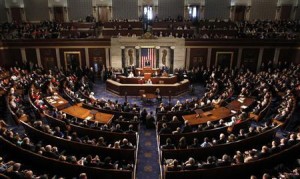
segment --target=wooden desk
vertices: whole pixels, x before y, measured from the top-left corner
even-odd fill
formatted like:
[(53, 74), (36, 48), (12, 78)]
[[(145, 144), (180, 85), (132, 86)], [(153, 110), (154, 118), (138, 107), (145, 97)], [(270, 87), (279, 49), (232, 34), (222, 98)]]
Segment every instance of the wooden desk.
[(69, 102), (59, 95), (52, 95), (54, 96), (49, 96), (44, 99), (50, 104), (48, 105), (51, 105), (53, 107), (59, 109), (57, 110), (61, 110), (65, 108), (69, 105)]
[(252, 98), (240, 98), (238, 99), (233, 101), (229, 103), (226, 107), (226, 108), (237, 111), (241, 109), (240, 108), (244, 106), (247, 107), (251, 105), (255, 100)]
[(95, 120), (93, 114), (91, 114), (91, 110), (87, 109), (82, 107), (81, 104), (77, 104), (79, 105), (74, 105), (65, 109), (61, 110), (65, 113), (71, 116), (73, 116), (79, 119), (83, 120), (87, 120), (96, 121), (103, 124), (109, 124), (113, 118), (114, 115), (105, 113), (97, 112), (95, 115)]
[[(205, 123), (208, 121), (217, 121), (221, 119), (225, 119), (230, 117), (236, 114), (236, 113), (232, 111), (239, 111), (241, 106), (250, 106), (254, 101), (254, 99), (250, 98), (246, 98), (242, 101), (243, 100), (235, 100), (230, 103), (225, 107), (216, 108), (210, 111), (205, 112), (200, 114), (196, 114), (182, 115), (183, 119), (188, 121), (190, 125), (196, 125)], [(198, 115), (199, 115), (199, 117), (195, 117)]]
[[(129, 78), (122, 75), (116, 76), (118, 77), (116, 78), (120, 80), (118, 81), (123, 84), (141, 84), (145, 83), (146, 77), (142, 77), (144, 76)], [(157, 77), (150, 77), (152, 84), (173, 84), (177, 83), (177, 76), (164, 77), (160, 77), (161, 76)], [(147, 80), (149, 78), (148, 76)]]
[(148, 101), (150, 101), (157, 98), (157, 95), (156, 95), (152, 93), (145, 93), (144, 95), (143, 93), (143, 98), (144, 98)]
[[(194, 114), (186, 115), (182, 116), (184, 120), (189, 122), (190, 125), (196, 125), (200, 124), (207, 123), (207, 121), (215, 121), (226, 118), (233, 116), (236, 113), (231, 113), (231, 110), (228, 109), (224, 107), (221, 107), (216, 109), (200, 114)], [(199, 116), (199, 117), (196, 116), (200, 115)]]
[(160, 74), (160, 69), (158, 68), (136, 68), (135, 70), (135, 74), (138, 75), (140, 71), (140, 75), (144, 75), (142, 74), (147, 73), (156, 74), (154, 73)]
[(155, 93), (156, 89), (159, 88), (160, 90), (160, 95), (163, 96), (170, 96), (168, 95), (175, 96), (181, 94), (188, 91), (189, 89), (190, 82), (186, 79), (178, 83), (172, 84), (123, 84), (113, 80), (110, 79), (106, 81), (106, 90), (107, 90), (118, 95), (125, 95), (125, 91), (127, 94), (127, 96), (138, 96), (140, 95), (139, 91), (144, 89), (145, 93)]

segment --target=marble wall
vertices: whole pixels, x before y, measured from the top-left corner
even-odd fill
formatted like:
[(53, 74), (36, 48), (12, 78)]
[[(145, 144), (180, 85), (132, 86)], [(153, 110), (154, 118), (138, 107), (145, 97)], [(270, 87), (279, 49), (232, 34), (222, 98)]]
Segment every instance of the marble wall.
[[(167, 50), (167, 66), (172, 64), (171, 63), (171, 51), (173, 48), (174, 52), (174, 69), (177, 68), (184, 68), (185, 66), (185, 40), (180, 38), (175, 38), (167, 37), (155, 39), (143, 39), (128, 37), (122, 37), (118, 38), (112, 38), (111, 41), (110, 58), (111, 56), (111, 66), (115, 68), (122, 68), (122, 49), (126, 50), (125, 51), (125, 61), (128, 62), (128, 49), (133, 48), (131, 49), (135, 49), (135, 47), (144, 48), (155, 48), (159, 47), (159, 67), (163, 66), (162, 65), (162, 59), (163, 50)], [(133, 52), (134, 54), (135, 56), (135, 52)], [(140, 59), (140, 54), (139, 57)]]

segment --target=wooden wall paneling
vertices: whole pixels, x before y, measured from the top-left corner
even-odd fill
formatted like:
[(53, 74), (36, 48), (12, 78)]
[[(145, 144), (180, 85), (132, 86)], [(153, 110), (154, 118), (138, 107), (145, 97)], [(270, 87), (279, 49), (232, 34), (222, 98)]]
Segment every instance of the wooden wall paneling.
[(203, 66), (206, 67), (207, 63), (208, 49), (206, 48), (191, 48), (190, 51), (190, 68), (195, 68)]
[(295, 61), (294, 59), (294, 64), (300, 64), (300, 49), (297, 49), (296, 52)]
[(57, 62), (55, 49), (53, 48), (41, 48), (40, 51), (41, 59), (41, 63), (44, 69), (47, 70), (54, 69), (52, 68), (57, 67)]
[(81, 68), (84, 69), (86, 65), (85, 53), (85, 49), (83, 48), (60, 48), (59, 51), (60, 57), (60, 61), (62, 68), (66, 69), (64, 68), (66, 67), (64, 53), (67, 52), (71, 52), (69, 53), (74, 52), (80, 52), (81, 64)]
[(8, 67), (15, 66), (22, 66), (23, 64), (22, 60), (21, 51), (20, 49), (5, 49), (4, 52), (4, 66)]
[(242, 67), (243, 66), (247, 69), (252, 70), (250, 71), (254, 72), (256, 71), (257, 63), (258, 63), (259, 49), (253, 48), (255, 49), (248, 49), (247, 48), (243, 49), (243, 50), (241, 62)]

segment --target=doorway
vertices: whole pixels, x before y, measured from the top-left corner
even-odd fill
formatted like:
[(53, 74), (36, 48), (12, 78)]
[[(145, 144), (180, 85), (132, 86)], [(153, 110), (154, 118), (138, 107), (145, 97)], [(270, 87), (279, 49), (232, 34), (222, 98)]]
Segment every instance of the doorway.
[(218, 67), (219, 67), (220, 65), (221, 69), (226, 69), (224, 68), (230, 69), (232, 68), (233, 54), (233, 52), (217, 52), (216, 55), (216, 60), (215, 64), (216, 62), (215, 66)]
[(64, 52), (64, 58), (65, 64), (65, 68), (70, 70), (75, 71), (80, 68), (81, 68), (81, 56), (80, 52)]
[(292, 6), (293, 5), (284, 5), (281, 7), (280, 20), (289, 20), (291, 16)]
[(56, 59), (53, 57), (45, 57), (43, 60), (44, 64), (43, 62), (43, 66), (46, 71), (51, 70), (53, 70), (57, 65)]
[(98, 6), (98, 17), (99, 21), (103, 22), (107, 22), (109, 21), (109, 17), (110, 11), (108, 6)]
[(11, 16), (13, 23), (14, 21), (19, 23), (22, 22), (21, 8), (16, 7), (12, 7), (11, 10)]
[(199, 68), (204, 67), (206, 66), (203, 56), (196, 56), (192, 58), (190, 62), (190, 67), (196, 68), (199, 67)]
[(188, 8), (189, 19), (195, 21), (193, 20), (197, 20), (200, 19), (199, 14), (199, 6), (197, 5), (190, 5)]
[(246, 6), (236, 6), (235, 9), (234, 17), (234, 21), (242, 21), (246, 18), (245, 17)]
[(53, 7), (54, 17), (54, 21), (59, 22), (64, 22), (64, 11), (63, 7)]
[(96, 77), (99, 78), (101, 77), (101, 73), (103, 65), (103, 58), (101, 57), (93, 57), (92, 62), (92, 66), (94, 69)]

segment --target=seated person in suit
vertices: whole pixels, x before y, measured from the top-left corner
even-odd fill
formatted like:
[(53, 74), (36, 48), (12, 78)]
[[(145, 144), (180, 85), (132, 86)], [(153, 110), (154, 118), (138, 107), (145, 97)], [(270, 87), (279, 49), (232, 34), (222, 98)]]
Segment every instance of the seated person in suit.
[(287, 115), (287, 113), (284, 109), (283, 111), (275, 116), (274, 119), (280, 121), (284, 121)]
[(207, 168), (212, 168), (216, 167), (216, 162), (215, 164), (214, 157), (212, 156), (208, 156), (207, 159), (206, 163), (203, 163), (201, 167), (202, 168), (209, 169)]
[(227, 166), (231, 165), (231, 159), (229, 155), (225, 154), (222, 156), (222, 159), (217, 161), (217, 166)]
[(174, 162), (169, 163), (167, 166), (167, 170), (170, 171), (177, 171), (181, 170), (181, 165), (179, 165), (177, 160), (176, 159), (172, 161)]
[(175, 149), (175, 145), (173, 144), (172, 143), (171, 139), (169, 138), (166, 139), (166, 144), (161, 146), (161, 149)]
[(161, 100), (160, 89), (158, 88), (157, 87), (155, 93), (157, 96), (157, 101), (160, 101), (161, 103), (162, 98)]
[(187, 170), (195, 170), (199, 167), (198, 166), (196, 163), (194, 158), (190, 157), (184, 164), (184, 169)]
[(180, 132), (184, 133), (187, 133), (192, 132), (192, 128), (189, 124), (188, 121), (185, 121), (183, 128), (182, 126), (182, 131)]

